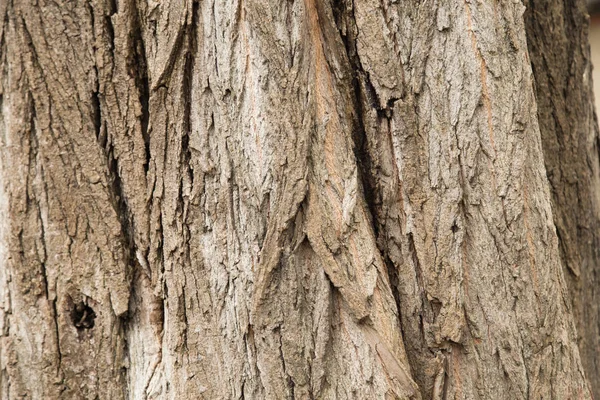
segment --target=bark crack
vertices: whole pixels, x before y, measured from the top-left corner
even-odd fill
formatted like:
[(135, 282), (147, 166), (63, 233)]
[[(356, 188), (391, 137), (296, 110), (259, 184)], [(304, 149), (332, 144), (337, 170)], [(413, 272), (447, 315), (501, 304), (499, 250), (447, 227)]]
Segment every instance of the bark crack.
[[(132, 12), (132, 43), (130, 56), (128, 60), (128, 68), (137, 88), (139, 101), (141, 108), (140, 125), (141, 123), (141, 131), (145, 147), (145, 155), (144, 170), (147, 175), (151, 158), (150, 145), (150, 139), (148, 130), (149, 122), (149, 106), (150, 94), (148, 72), (148, 65), (146, 56), (146, 52), (140, 20), (137, 9)], [(112, 22), (107, 25), (112, 28)], [(109, 16), (108, 21), (112, 21), (110, 17)]]

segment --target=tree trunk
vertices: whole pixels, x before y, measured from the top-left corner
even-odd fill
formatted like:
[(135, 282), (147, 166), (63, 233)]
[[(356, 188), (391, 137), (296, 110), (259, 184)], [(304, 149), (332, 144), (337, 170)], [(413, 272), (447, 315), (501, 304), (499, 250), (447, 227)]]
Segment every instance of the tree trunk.
[(0, 2), (0, 214), (6, 217), (0, 225), (0, 398), (205, 399), (591, 399), (598, 386), (598, 324), (598, 300), (600, 180), (583, 2), (575, 12), (558, 0), (529, 0), (530, 12), (519, 2), (433, 0), (429, 1), (327, 0), (148, 1), (138, 0), (47, 1), (5, 0)]
[(600, 398), (600, 159), (600, 138), (595, 114), (588, 32), (589, 20), (583, 1), (527, 0), (528, 11), (525, 18), (529, 48), (535, 78), (539, 120), (546, 167), (551, 188), (554, 216), (559, 242), (559, 248), (574, 307), (574, 314), (580, 339), (579, 343), (583, 363), (592, 391), (596, 398)]

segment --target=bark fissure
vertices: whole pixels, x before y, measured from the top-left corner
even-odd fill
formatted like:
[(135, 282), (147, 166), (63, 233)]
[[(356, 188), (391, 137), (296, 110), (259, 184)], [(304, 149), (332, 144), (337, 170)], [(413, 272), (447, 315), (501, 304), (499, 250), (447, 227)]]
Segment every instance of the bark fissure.
[(134, 228), (131, 220), (129, 207), (124, 192), (123, 192), (118, 160), (114, 155), (114, 147), (109, 137), (105, 151), (107, 162), (107, 166), (110, 180), (112, 200), (114, 209), (118, 217), (120, 222), (124, 245), (127, 250), (126, 263), (131, 266), (134, 262), (135, 258), (135, 243), (133, 237), (133, 232)]
[[(139, 102), (141, 109), (140, 119), (142, 136), (145, 148), (145, 154), (144, 171), (148, 174), (149, 165), (151, 158), (150, 145), (150, 141), (148, 129), (149, 123), (149, 111), (150, 91), (148, 73), (148, 63), (146, 57), (146, 52), (138, 10), (133, 9), (132, 13), (132, 45), (128, 68), (131, 76), (134, 80), (138, 92)], [(109, 14), (106, 18), (110, 42), (114, 44), (114, 29), (112, 26), (112, 16), (118, 9), (116, 3), (111, 1), (111, 9)]]

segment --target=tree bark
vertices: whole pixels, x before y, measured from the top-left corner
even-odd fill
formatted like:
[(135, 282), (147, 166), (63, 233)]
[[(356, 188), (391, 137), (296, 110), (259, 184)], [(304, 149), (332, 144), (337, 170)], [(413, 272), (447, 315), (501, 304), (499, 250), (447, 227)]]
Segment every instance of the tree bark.
[(588, 42), (589, 17), (583, 1), (529, 0), (525, 17), (528, 41), (536, 87), (539, 120), (546, 167), (552, 194), (554, 217), (559, 239), (559, 247), (573, 303), (583, 364), (595, 398), (600, 398), (600, 283), (600, 141), (594, 105), (590, 50)]
[[(520, 2), (332, 0), (143, 1), (130, 0), (54, 1), (0, 1), (0, 215), (7, 216), (0, 226), (0, 398), (345, 399), (543, 399), (593, 398), (582, 367), (593, 374), (595, 333), (584, 320), (599, 307), (583, 308), (597, 296), (591, 283), (598, 266), (598, 192), (597, 130), (593, 115), (583, 9), (565, 24), (566, 40), (572, 48), (545, 66), (544, 50), (555, 33), (535, 36), (544, 26), (531, 19)], [(573, 133), (580, 139), (565, 155), (552, 159), (548, 140)], [(554, 102), (541, 101), (543, 83), (584, 89)], [(563, 9), (547, 7), (548, 19), (571, 15)], [(561, 254), (569, 275), (581, 270), (579, 279), (564, 279)], [(548, 115), (565, 115), (559, 131)], [(579, 198), (579, 209), (568, 202)]]

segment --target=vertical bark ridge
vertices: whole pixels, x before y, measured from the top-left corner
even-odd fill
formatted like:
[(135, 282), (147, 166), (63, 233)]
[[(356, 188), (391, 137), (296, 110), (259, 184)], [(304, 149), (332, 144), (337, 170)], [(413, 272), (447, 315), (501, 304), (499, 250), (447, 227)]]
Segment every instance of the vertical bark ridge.
[(561, 1), (531, 0), (526, 2), (527, 10), (525, 16), (528, 45), (534, 74), (541, 134), (547, 173), (551, 188), (554, 216), (559, 242), (559, 247), (571, 295), (578, 332), (583, 364), (595, 398), (600, 397), (600, 356), (596, 349), (600, 348), (600, 247), (600, 185), (599, 136), (594, 107), (590, 51), (588, 43), (589, 18), (587, 14), (585, 1)]

